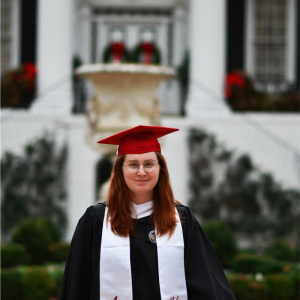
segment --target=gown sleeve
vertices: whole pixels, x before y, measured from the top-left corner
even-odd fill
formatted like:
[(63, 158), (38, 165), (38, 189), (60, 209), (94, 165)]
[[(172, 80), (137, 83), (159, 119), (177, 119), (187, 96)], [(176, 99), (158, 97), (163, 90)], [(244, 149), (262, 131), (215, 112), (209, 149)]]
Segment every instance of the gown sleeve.
[(177, 209), (181, 218), (184, 236), (185, 248), (185, 269), (188, 299), (191, 300), (235, 300), (235, 297), (228, 282), (218, 258), (216, 253), (200, 225), (189, 209), (189, 208), (180, 205)]
[(93, 245), (94, 233), (97, 223), (97, 219), (94, 206), (90, 206), (86, 211), (79, 221), (75, 230), (71, 243), (70, 248), (66, 262), (62, 283), (59, 296), (59, 300), (70, 300), (89, 299), (93, 298), (91, 294), (93, 289), (92, 287), (94, 280), (93, 275), (94, 271), (93, 260)]

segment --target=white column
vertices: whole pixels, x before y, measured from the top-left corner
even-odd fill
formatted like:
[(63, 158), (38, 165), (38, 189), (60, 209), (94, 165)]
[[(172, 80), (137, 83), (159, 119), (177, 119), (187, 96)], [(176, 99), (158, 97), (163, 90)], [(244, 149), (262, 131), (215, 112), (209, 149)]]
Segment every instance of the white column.
[(21, 12), (20, 5), (20, 1), (14, 0), (12, 0), (11, 3), (12, 12), (11, 17), (12, 22), (11, 23), (11, 36), (12, 40), (11, 49), (11, 68), (15, 68), (19, 67), (20, 63), (20, 34), (21, 36), (20, 27), (20, 23), (21, 15), (20, 10)]
[(40, 0), (38, 4), (37, 62), (38, 72), (38, 97), (34, 102), (30, 112), (34, 113), (59, 114), (66, 114), (70, 113), (72, 104), (71, 85), (72, 55), (72, 30), (73, 4), (73, 0), (50, 0)]
[(250, 76), (254, 76), (254, 46), (255, 41), (254, 30), (254, 5), (255, 3), (251, 0), (246, 0), (246, 5), (245, 9), (246, 13), (245, 18), (246, 16), (246, 27), (245, 46), (246, 50), (245, 51), (245, 66), (246, 71), (249, 75)]
[[(91, 42), (92, 44), (91, 37), (91, 20), (92, 16), (91, 14), (91, 10), (89, 6), (84, 6), (80, 9), (79, 16), (80, 20), (80, 25), (82, 28), (82, 41), (78, 43), (80, 43), (80, 47), (82, 55), (83, 63), (87, 64), (91, 63)], [(76, 36), (76, 33), (73, 34)]]
[(90, 146), (84, 140), (86, 133), (86, 118), (83, 114), (75, 117), (69, 118), (65, 118), (63, 122), (61, 122), (60, 127), (66, 126), (68, 137), (68, 163), (67, 170), (68, 178), (67, 176), (68, 188), (67, 186), (68, 194), (68, 203), (67, 207), (68, 221), (67, 231), (64, 239), (70, 241), (79, 220), (89, 206), (95, 204), (95, 167), (97, 162), (100, 157), (100, 154), (92, 150)]
[(168, 63), (167, 55), (168, 43), (167, 45), (168, 37), (168, 27), (169, 23), (167, 19), (163, 19), (160, 24), (160, 29), (158, 33), (158, 47), (161, 51), (161, 64), (163, 65), (167, 65)]
[(191, 83), (187, 106), (187, 116), (210, 115), (229, 114), (229, 110), (224, 100), (224, 96), (225, 62), (225, 21), (226, 13), (225, 0), (216, 0), (212, 1), (202, 0), (192, 0), (190, 8), (190, 51), (191, 59), (190, 64), (191, 70), (190, 77)]
[(183, 41), (185, 40), (184, 34), (185, 35), (189, 34), (187, 33), (189, 32), (184, 32), (184, 24), (186, 20), (186, 12), (182, 6), (177, 6), (174, 12), (174, 33), (173, 37), (174, 37), (173, 57), (173, 65), (177, 67), (182, 63), (187, 46)]
[(77, 8), (74, 12), (73, 25), (73, 34), (72, 32), (73, 40), (73, 50), (76, 55), (80, 57), (84, 64), (90, 63), (91, 41), (91, 14), (89, 6), (82, 6)]
[[(288, 0), (286, 9), (287, 9), (286, 34), (287, 47), (286, 54), (286, 81), (289, 83), (295, 83), (296, 77), (296, 43), (297, 39), (296, 34), (297, 34), (296, 27), (297, 9), (297, 4), (295, 0)], [(300, 5), (299, 1), (298, 5)]]
[[(108, 45), (109, 41), (110, 42), (108, 38), (108, 31), (107, 29), (108, 27), (104, 21), (99, 20), (99, 21), (97, 24), (97, 47), (97, 62), (99, 63), (103, 62), (102, 60), (105, 49)], [(91, 37), (91, 34), (90, 35)]]

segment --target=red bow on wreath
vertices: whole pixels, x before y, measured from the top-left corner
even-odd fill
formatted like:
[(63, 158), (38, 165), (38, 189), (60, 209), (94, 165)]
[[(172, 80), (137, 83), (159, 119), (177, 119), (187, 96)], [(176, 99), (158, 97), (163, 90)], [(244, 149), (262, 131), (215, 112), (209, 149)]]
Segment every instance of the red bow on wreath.
[(123, 43), (115, 42), (113, 42), (110, 47), (110, 48), (112, 52), (112, 62), (120, 62), (122, 61), (122, 57), (124, 50), (125, 52), (125, 47)]
[(225, 94), (226, 98), (229, 99), (232, 97), (232, 89), (235, 84), (241, 88), (244, 88), (245, 86), (245, 80), (240, 71), (233, 71), (229, 73), (228, 73), (226, 77), (226, 81)]
[(152, 59), (152, 55), (155, 50), (155, 48), (154, 44), (145, 42), (141, 44), (142, 56), (142, 63), (147, 64), (151, 64), (153, 62)]

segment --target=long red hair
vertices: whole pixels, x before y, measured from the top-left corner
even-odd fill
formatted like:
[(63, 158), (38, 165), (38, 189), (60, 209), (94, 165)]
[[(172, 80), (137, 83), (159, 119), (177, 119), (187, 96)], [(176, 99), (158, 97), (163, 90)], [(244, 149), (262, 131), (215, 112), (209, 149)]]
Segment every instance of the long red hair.
[[(125, 181), (122, 168), (125, 159), (125, 155), (119, 155), (114, 163), (108, 195), (107, 201), (108, 213), (108, 217), (110, 220), (112, 231), (119, 236), (124, 236), (135, 235), (133, 221), (131, 215), (131, 203), (129, 191)], [(171, 236), (175, 229), (176, 224), (175, 205), (175, 201), (170, 182), (166, 161), (160, 152), (155, 152), (160, 166), (159, 178), (153, 193), (153, 207), (154, 211), (152, 215), (152, 220), (158, 235), (168, 234)]]

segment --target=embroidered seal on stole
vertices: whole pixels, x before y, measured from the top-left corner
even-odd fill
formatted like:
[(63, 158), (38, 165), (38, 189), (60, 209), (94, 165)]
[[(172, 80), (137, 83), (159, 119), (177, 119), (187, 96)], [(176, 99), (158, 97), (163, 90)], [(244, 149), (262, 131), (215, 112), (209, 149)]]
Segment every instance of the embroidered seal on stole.
[(153, 231), (150, 231), (148, 237), (149, 235), (149, 240), (154, 243), (156, 243), (156, 234), (155, 230), (151, 230)]

